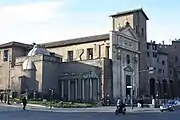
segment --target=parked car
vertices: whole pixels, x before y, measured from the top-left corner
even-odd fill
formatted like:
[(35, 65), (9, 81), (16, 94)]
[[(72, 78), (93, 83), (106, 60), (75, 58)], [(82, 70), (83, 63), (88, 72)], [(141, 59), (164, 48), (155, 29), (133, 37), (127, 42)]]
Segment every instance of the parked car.
[(179, 105), (177, 104), (180, 104), (179, 102), (173, 100), (169, 100), (168, 102), (160, 106), (160, 110), (161, 112), (166, 111), (173, 111), (178, 108)]

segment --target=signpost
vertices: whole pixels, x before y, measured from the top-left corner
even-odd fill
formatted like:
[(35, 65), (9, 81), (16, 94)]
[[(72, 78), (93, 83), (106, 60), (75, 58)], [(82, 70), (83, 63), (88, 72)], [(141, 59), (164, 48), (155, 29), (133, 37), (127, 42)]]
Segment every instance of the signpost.
[[(134, 77), (137, 73), (135, 73), (133, 76), (132, 80), (131, 81), (131, 86), (127, 86), (127, 88), (131, 89), (131, 106), (133, 110), (133, 102), (134, 88), (133, 84), (134, 82)], [(154, 72), (154, 67), (149, 67), (149, 69), (147, 70), (142, 70), (138, 72), (139, 73), (145, 72), (149, 72), (149, 74), (153, 74)], [(133, 72), (135, 71), (130, 71)]]
[(10, 89), (11, 75), (11, 58), (10, 51), (8, 51), (8, 58), (9, 70), (8, 83), (7, 97), (7, 104), (10, 105)]
[[(50, 93), (50, 111), (52, 108), (52, 97), (54, 93), (54, 90), (53, 89), (49, 89)], [(52, 111), (51, 110), (51, 112), (52, 112)]]

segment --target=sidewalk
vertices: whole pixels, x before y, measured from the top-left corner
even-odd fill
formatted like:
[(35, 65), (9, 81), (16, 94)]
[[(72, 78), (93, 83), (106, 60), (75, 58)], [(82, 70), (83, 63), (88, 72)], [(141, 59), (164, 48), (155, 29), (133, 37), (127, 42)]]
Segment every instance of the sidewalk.
[[(116, 108), (115, 106), (101, 107), (84, 108), (52, 108), (51, 111), (49, 107), (41, 106), (43, 105), (28, 104), (27, 107), (27, 109), (37, 111), (46, 111), (61, 112), (114, 112)], [(157, 108), (140, 108), (134, 107), (133, 109), (130, 107), (126, 107), (127, 111), (127, 113), (134, 113), (138, 112), (136, 113), (147, 112), (159, 112), (159, 109)], [(12, 107), (21, 108), (22, 108), (22, 105), (20, 104), (14, 104), (10, 105), (4, 104), (0, 104), (0, 106)]]

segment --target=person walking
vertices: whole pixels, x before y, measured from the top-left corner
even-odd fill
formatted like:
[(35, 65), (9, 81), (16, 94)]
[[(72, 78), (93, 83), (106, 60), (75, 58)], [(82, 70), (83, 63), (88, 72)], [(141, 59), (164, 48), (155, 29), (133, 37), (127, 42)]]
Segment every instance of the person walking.
[(1, 102), (3, 102), (3, 94), (0, 95)]
[(26, 97), (23, 97), (22, 101), (23, 105), (23, 110), (27, 110), (26, 109), (27, 102)]

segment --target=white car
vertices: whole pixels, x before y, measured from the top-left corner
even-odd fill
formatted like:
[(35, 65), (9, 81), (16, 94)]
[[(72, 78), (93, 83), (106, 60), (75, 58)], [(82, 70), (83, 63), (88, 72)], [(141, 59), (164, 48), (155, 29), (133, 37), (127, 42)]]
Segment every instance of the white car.
[(180, 109), (180, 100), (169, 100), (168, 102), (160, 106), (160, 111), (162, 112), (168, 110), (169, 111), (173, 111), (177, 109)]

